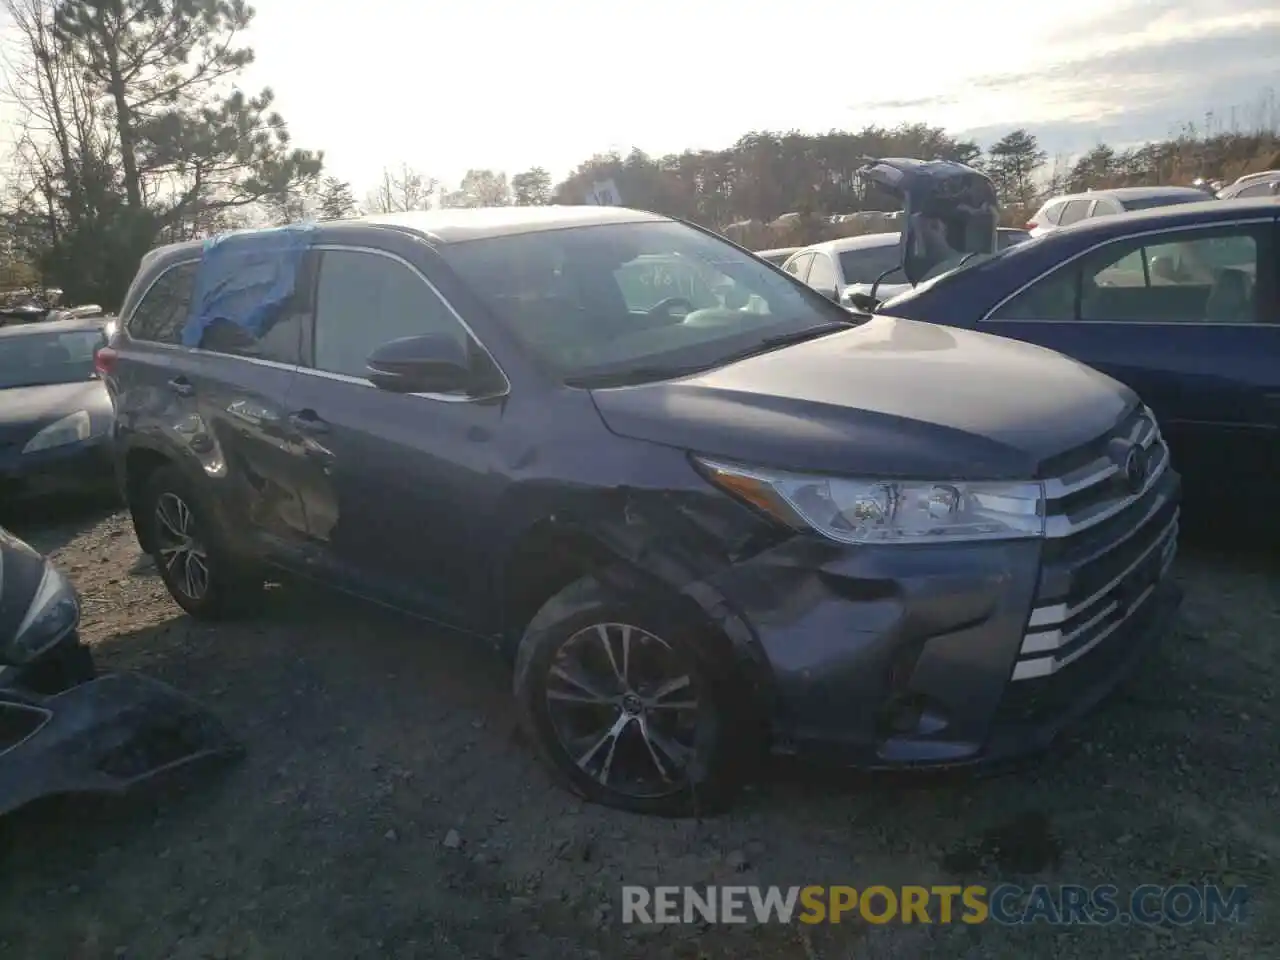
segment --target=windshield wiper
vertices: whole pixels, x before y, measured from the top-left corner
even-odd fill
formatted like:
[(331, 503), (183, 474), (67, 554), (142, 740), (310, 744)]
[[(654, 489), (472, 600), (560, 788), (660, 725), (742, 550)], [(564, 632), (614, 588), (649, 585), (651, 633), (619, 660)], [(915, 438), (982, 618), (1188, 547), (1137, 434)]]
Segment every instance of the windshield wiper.
[(564, 383), (569, 386), (584, 388), (602, 388), (626, 386), (684, 377), (700, 373), (719, 365), (721, 361), (717, 360), (710, 363), (680, 367), (674, 366), (653, 366), (630, 368), (622, 370), (583, 375), (564, 379)]
[(749, 347), (721, 358), (716, 365), (738, 361), (788, 346), (805, 342), (856, 325), (865, 321), (851, 315), (848, 321), (834, 321), (783, 334), (779, 334), (764, 338)]
[(681, 366), (646, 366), (579, 376), (565, 379), (565, 385), (584, 388), (602, 388), (633, 385), (690, 376), (763, 353), (809, 340), (857, 325), (863, 321), (859, 318), (851, 316), (848, 322), (834, 321), (764, 338), (742, 350), (710, 360), (702, 364)]

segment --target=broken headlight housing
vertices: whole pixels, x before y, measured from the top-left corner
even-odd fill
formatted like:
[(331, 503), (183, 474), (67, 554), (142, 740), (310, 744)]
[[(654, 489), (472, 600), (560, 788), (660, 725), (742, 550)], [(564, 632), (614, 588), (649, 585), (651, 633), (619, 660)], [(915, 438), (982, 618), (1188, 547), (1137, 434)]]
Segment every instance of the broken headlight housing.
[(859, 479), (800, 474), (744, 466), (695, 457), (704, 474), (714, 485), (795, 529), (811, 529), (835, 541), (854, 544), (926, 544), (1035, 538), (1044, 536), (1045, 525), (1043, 485), (1034, 482), (893, 480), (876, 478)]

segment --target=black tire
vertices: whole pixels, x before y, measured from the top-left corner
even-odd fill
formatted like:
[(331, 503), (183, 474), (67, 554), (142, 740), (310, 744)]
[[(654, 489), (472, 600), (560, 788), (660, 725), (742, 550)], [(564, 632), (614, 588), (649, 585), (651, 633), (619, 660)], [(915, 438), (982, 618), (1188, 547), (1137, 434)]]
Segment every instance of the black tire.
[[(139, 525), (145, 525), (152, 558), (158, 572), (176, 603), (192, 617), (207, 620), (218, 620), (245, 615), (255, 609), (264, 589), (264, 581), (259, 573), (251, 572), (229, 553), (211, 519), (211, 512), (184, 473), (176, 465), (158, 468), (148, 479), (139, 502)], [(162, 508), (169, 512), (175, 501), (185, 506), (189, 514), (190, 542), (202, 550), (205, 572), (203, 589), (189, 590), (183, 576), (180, 562), (171, 562), (172, 526), (167, 527), (160, 515)]]
[[(724, 655), (715, 656), (705, 627), (681, 615), (660, 613), (667, 605), (629, 596), (590, 575), (571, 584), (547, 602), (529, 624), (517, 649), (514, 684), (524, 730), (543, 760), (563, 785), (590, 802), (642, 814), (673, 817), (713, 815), (729, 809), (740, 788), (760, 738), (744, 734), (757, 728), (748, 721), (743, 685)], [(661, 659), (685, 671), (697, 710), (683, 710), (676, 701), (666, 701), (670, 711), (650, 711), (656, 701), (630, 695), (644, 703), (639, 716), (648, 715), (647, 725), (620, 720), (635, 704), (623, 705), (621, 695), (607, 703), (563, 705), (558, 698), (565, 695), (564, 673), (553, 673), (577, 643), (588, 643), (601, 626), (638, 631)], [(583, 761), (571, 755), (556, 719), (564, 710), (581, 709), (600, 719), (586, 725), (598, 732), (608, 727), (614, 742), (606, 750), (626, 747), (637, 764), (653, 756), (652, 776), (670, 765), (670, 777), (659, 774), (665, 790), (657, 792), (628, 789), (602, 782), (600, 769), (592, 772), (585, 768), (622, 761), (615, 751)], [(680, 775), (675, 775), (678, 763), (667, 765), (660, 758), (672, 759), (675, 754), (650, 742), (651, 734), (661, 736), (663, 744), (684, 747), (656, 725), (674, 721), (680, 712), (692, 730), (687, 764)], [(631, 689), (619, 673), (615, 656), (610, 661), (618, 688)], [(578, 743), (598, 744), (592, 731)], [(605, 780), (615, 779), (611, 766), (603, 768)]]

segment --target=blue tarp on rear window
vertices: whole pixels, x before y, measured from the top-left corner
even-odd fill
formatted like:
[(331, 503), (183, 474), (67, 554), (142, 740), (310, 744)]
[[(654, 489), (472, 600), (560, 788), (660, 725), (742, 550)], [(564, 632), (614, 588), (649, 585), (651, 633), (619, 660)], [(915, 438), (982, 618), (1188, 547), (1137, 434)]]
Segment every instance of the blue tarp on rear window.
[(205, 329), (216, 320), (229, 321), (247, 330), (255, 337), (261, 337), (292, 297), (305, 253), (312, 240), (314, 225), (302, 224), (273, 229), (227, 233), (207, 240), (204, 245), (188, 319), (182, 333), (182, 344), (192, 347), (199, 346)]

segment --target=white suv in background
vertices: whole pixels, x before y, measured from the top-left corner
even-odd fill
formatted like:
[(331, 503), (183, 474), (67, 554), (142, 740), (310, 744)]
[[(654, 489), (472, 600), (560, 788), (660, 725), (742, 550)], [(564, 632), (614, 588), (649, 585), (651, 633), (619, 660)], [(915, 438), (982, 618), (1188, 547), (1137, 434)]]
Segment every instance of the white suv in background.
[(1216, 196), (1220, 199), (1238, 199), (1280, 196), (1280, 170), (1269, 170), (1243, 176), (1218, 192)]
[(1057, 196), (1047, 201), (1024, 227), (1034, 236), (1089, 218), (1170, 205), (1209, 200), (1213, 195), (1195, 187), (1156, 186), (1120, 188)]

